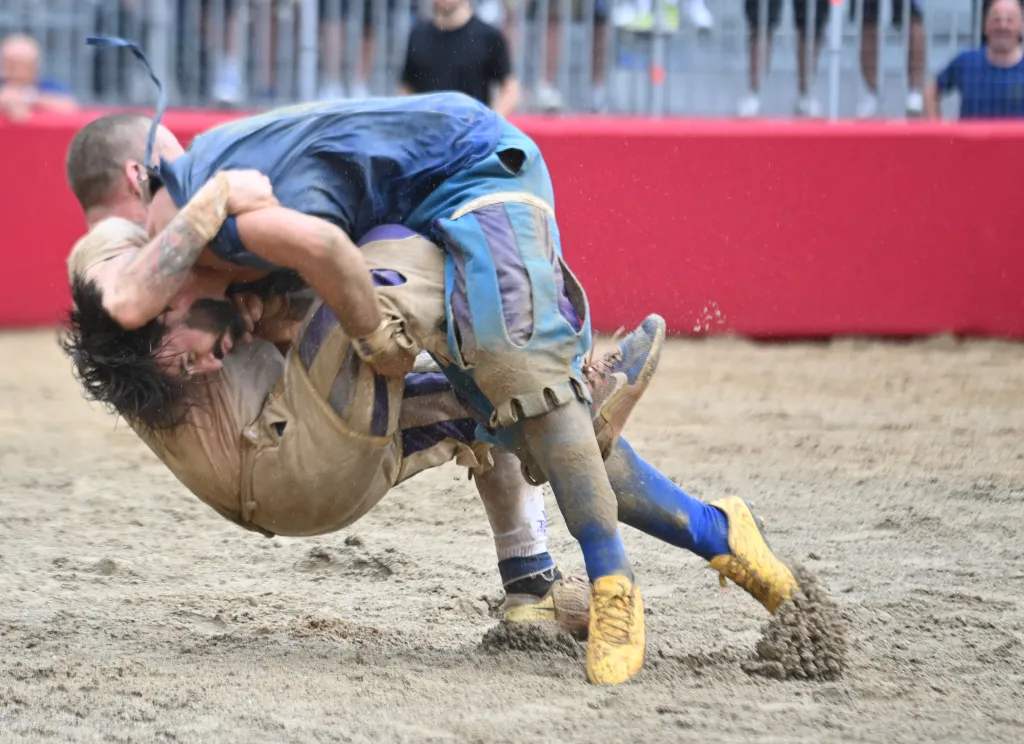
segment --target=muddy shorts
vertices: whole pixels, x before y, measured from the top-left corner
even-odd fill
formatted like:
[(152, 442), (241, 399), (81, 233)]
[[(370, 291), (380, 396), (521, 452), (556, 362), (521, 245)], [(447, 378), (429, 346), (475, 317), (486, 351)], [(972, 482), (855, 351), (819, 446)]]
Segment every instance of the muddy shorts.
[(444, 181), (405, 223), (408, 227), (428, 236), (446, 250), (444, 310), (448, 352), (437, 359), (459, 392), (480, 412), (485, 423), (492, 428), (511, 426), (521, 417), (533, 418), (574, 400), (591, 401), (581, 374), (581, 363), (592, 342), (589, 311), (584, 291), (563, 260), (549, 172), (535, 143), (507, 122), (497, 149), (490, 157)]
[[(454, 459), (468, 467), (478, 467), (487, 456), (487, 445), (474, 442), (476, 420), (458, 402), (441, 374), (411, 374), (404, 379), (379, 376), (355, 354), (351, 342), (328, 307), (319, 302), (310, 311), (286, 363), (285, 372), (265, 404), (258, 419), (244, 432), (243, 465), (243, 520), (265, 533), (292, 536), (323, 534), (343, 528), (368, 513), (395, 484), (420, 471)], [(371, 232), (361, 243), (384, 307), (403, 316), (415, 337), (445, 345), (441, 326), (444, 292), (444, 253), (423, 237), (393, 231)]]

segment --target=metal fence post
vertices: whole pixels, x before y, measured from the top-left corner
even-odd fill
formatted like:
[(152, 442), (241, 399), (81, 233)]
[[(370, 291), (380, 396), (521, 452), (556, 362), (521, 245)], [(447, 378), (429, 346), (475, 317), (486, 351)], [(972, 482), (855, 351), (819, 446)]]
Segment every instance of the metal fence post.
[(833, 122), (839, 118), (841, 71), (843, 20), (844, 0), (831, 0), (829, 31), (829, 78), (828, 117)]

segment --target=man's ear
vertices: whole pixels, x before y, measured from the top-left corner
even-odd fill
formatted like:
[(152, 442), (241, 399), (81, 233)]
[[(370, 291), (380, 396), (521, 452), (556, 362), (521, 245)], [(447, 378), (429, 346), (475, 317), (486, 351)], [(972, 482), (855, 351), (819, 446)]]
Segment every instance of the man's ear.
[(142, 199), (145, 191), (142, 182), (146, 179), (146, 174), (145, 170), (138, 161), (128, 160), (123, 167), (127, 185), (129, 192), (137, 198)]

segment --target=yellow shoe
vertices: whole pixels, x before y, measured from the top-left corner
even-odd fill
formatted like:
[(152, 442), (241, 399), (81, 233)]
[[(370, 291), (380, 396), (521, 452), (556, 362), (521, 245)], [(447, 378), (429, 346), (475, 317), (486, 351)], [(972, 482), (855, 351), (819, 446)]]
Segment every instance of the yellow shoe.
[(760, 520), (755, 516), (748, 505), (740, 497), (731, 496), (711, 503), (725, 513), (728, 523), (728, 542), (731, 554), (717, 556), (711, 560), (710, 567), (719, 573), (722, 586), (726, 588), (726, 578), (730, 579), (745, 589), (773, 614), (799, 587), (788, 567), (773, 554), (762, 533)]
[(520, 594), (507, 595), (502, 607), (503, 616), (506, 621), (514, 623), (553, 623), (580, 639), (586, 639), (589, 621), (590, 593), (589, 582), (584, 578), (577, 576), (566, 576), (555, 581), (543, 597), (539, 598), (532, 595)]
[(591, 596), (589, 633), (586, 667), (588, 678), (592, 684), (605, 685), (621, 684), (639, 673), (643, 665), (645, 650), (645, 638), (643, 604), (640, 592), (627, 577), (619, 575), (599, 578), (593, 585)]

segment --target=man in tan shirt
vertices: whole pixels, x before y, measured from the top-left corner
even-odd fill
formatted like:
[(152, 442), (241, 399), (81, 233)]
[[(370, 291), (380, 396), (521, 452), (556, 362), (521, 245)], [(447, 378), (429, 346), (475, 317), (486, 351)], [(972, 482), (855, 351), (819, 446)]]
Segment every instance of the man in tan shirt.
[[(492, 526), (506, 598), (504, 615), (511, 621), (557, 621), (575, 633), (586, 633), (589, 592), (585, 582), (571, 577), (563, 579), (547, 551), (545, 505), (539, 488), (525, 484), (514, 455), (496, 451), (492, 461), (490, 445), (474, 441), (476, 422), (439, 371), (414, 372), (404, 378), (379, 376), (356, 353), (326, 304), (316, 301), (292, 334), (298, 343), (287, 356), (265, 338), (240, 341), (223, 359), (219, 374), (195, 376), (188, 417), (155, 428), (128, 418), (134, 430), (190, 491), (230, 521), (266, 535), (311, 536), (339, 530), (363, 516), (394, 486), (421, 471), (453, 460), (471, 469)], [(389, 233), (362, 246), (383, 299), (410, 317), (437, 315), (443, 271), (440, 251), (420, 237)], [(68, 259), (69, 278), (76, 282), (105, 262), (141, 248), (150, 240), (144, 228), (125, 219), (107, 218), (76, 244)], [(72, 312), (68, 349), (75, 347), (78, 318), (90, 308), (76, 307)], [(401, 266), (402, 284), (391, 286), (398, 274), (381, 266)], [(409, 240), (424, 241), (423, 251), (409, 250)], [(256, 174), (243, 174), (259, 190)], [(80, 301), (94, 301), (87, 293)]]

